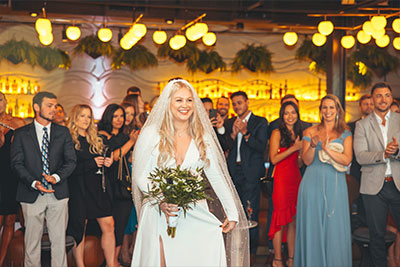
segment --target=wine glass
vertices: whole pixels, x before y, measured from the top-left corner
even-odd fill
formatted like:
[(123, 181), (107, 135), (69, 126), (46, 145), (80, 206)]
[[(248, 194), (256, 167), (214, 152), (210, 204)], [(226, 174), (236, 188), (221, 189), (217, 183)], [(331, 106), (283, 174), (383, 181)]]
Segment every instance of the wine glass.
[(253, 223), (251, 219), (251, 217), (253, 213), (253, 208), (251, 206), (251, 201), (249, 200), (247, 200), (246, 211), (248, 218), (248, 225), (251, 226), (253, 225)]
[[(109, 156), (108, 153), (110, 151), (110, 147), (109, 146), (105, 146), (103, 152), (102, 156), (105, 158), (108, 156)], [(103, 173), (104, 165), (101, 167), (99, 167), (96, 173), (97, 174), (102, 175)]]

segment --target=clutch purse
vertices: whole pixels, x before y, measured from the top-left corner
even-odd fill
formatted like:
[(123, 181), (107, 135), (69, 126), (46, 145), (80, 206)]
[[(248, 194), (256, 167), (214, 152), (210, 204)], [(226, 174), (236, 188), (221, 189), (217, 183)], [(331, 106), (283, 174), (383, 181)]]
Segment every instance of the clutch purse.
[[(347, 166), (342, 165), (336, 162), (323, 150), (319, 150), (319, 158), (321, 162), (330, 164), (331, 165), (338, 171), (341, 172), (346, 172), (347, 170)], [(340, 143), (330, 142), (329, 144), (328, 142), (327, 148), (331, 149), (331, 150), (342, 153), (344, 151), (344, 147)]]

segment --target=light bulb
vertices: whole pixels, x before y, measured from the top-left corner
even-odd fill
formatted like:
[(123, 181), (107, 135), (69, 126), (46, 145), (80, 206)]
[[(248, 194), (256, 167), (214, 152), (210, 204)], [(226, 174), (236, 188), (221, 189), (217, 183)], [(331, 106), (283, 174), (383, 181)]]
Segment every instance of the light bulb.
[(384, 36), (386, 32), (385, 29), (382, 29), (378, 30), (374, 29), (372, 35), (372, 36), (374, 39), (378, 39)]
[(372, 25), (370, 21), (365, 21), (363, 24), (362, 28), (364, 32), (370, 35), (372, 35), (373, 31), (373, 29)]
[(50, 45), (53, 41), (53, 35), (50, 31), (50, 33), (43, 34), (39, 34), (39, 39), (40, 43), (41, 43), (46, 46)]
[(396, 50), (400, 50), (400, 37), (397, 37), (393, 39), (393, 46)]
[(357, 34), (357, 40), (362, 44), (367, 44), (371, 39), (371, 35), (370, 35), (366, 33), (362, 30), (360, 30)]
[(103, 42), (109, 42), (112, 38), (112, 31), (108, 28), (102, 28), (98, 30), (98, 38)]
[(315, 33), (314, 35), (313, 33), (312, 40), (313, 44), (317, 46), (321, 46), (325, 44), (326, 42), (326, 36), (319, 33)]
[(46, 35), (46, 33), (51, 33), (52, 31), (52, 27), (51, 23), (49, 19), (42, 18), (38, 18), (35, 23), (35, 27), (38, 34), (42, 35)]
[(165, 31), (155, 31), (153, 34), (153, 39), (156, 44), (160, 44), (160, 45), (164, 43), (167, 39), (167, 35)]
[(143, 24), (135, 24), (131, 29), (132, 31), (137, 37), (142, 38), (147, 33), (147, 29), (145, 25)]
[(392, 24), (392, 27), (393, 31), (397, 32), (395, 33), (400, 33), (400, 18), (398, 18), (394, 20)]
[(296, 32), (286, 32), (283, 37), (283, 40), (286, 45), (291, 46), (296, 44), (298, 39), (298, 36)]
[(373, 28), (378, 30), (380, 29), (384, 29), (387, 23), (387, 21), (385, 17), (383, 16), (373, 16), (371, 20), (371, 25), (372, 23)]
[(389, 42), (390, 44), (390, 39), (388, 35), (384, 35), (384, 36), (380, 38), (375, 40), (376, 45), (382, 48), (388, 46)]
[(202, 40), (205, 45), (210, 46), (214, 45), (216, 42), (216, 37), (215, 33), (211, 32), (206, 33), (203, 37)]
[(184, 47), (186, 43), (186, 39), (185, 36), (181, 35), (176, 35), (170, 39), (169, 43), (170, 47), (174, 50), (178, 50)]
[(69, 39), (73, 41), (74, 41), (80, 38), (81, 34), (81, 32), (79, 28), (80, 27), (73, 26), (69, 26), (66, 31), (66, 34), (68, 38)]
[(334, 26), (332, 22), (330, 21), (321, 21), (318, 26), (318, 31), (322, 34), (326, 36), (330, 35), (333, 31), (334, 30)]
[(355, 43), (355, 40), (353, 36), (351, 35), (346, 35), (348, 36), (343, 36), (341, 39), (341, 44), (344, 48), (349, 49), (353, 47)]

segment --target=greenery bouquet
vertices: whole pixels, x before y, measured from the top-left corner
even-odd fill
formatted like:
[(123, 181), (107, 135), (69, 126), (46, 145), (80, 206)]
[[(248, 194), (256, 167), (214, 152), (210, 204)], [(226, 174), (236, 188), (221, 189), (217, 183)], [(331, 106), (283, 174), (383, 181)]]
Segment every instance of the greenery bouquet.
[(185, 169), (181, 169), (180, 166), (174, 168), (156, 168), (154, 172), (150, 173), (149, 179), (152, 181), (151, 188), (148, 188), (148, 192), (144, 192), (144, 199), (149, 198), (153, 200), (152, 203), (155, 205), (159, 205), (164, 202), (178, 205), (180, 211), (175, 213), (177, 216), (169, 218), (167, 233), (171, 238), (175, 237), (177, 223), (178, 223), (179, 214), (183, 211), (183, 212), (186, 217), (186, 212), (192, 208), (191, 204), (196, 205), (197, 201), (205, 199), (212, 199), (206, 194), (205, 190), (207, 185), (206, 181), (202, 176), (203, 169), (199, 168), (195, 170)]

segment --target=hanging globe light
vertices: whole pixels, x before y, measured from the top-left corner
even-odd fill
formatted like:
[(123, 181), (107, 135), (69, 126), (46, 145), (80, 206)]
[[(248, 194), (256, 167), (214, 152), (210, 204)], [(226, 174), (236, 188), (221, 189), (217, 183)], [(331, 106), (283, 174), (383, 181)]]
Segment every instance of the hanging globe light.
[(46, 33), (50, 33), (52, 32), (52, 28), (50, 20), (45, 18), (38, 18), (35, 23), (35, 28), (39, 35), (46, 35)]
[(371, 39), (371, 35), (370, 35), (366, 33), (362, 30), (360, 30), (357, 34), (357, 40), (362, 44), (367, 44)]
[(80, 31), (79, 27), (73, 26), (69, 26), (66, 30), (66, 34), (68, 39), (74, 41), (79, 39), (81, 35), (81, 31)]
[(387, 23), (387, 21), (385, 17), (380, 15), (378, 16), (373, 16), (371, 20), (372, 27), (377, 30), (382, 29), (384, 29)]
[(205, 45), (210, 46), (214, 45), (216, 42), (216, 37), (215, 33), (211, 32), (206, 33), (203, 37), (202, 40)]
[(400, 50), (400, 37), (397, 37), (393, 39), (393, 46), (396, 50)]
[(194, 41), (198, 39), (197, 37), (197, 33), (196, 30), (197, 30), (195, 26), (192, 26), (188, 28), (185, 33), (186, 38), (191, 41)]
[(322, 34), (326, 36), (330, 35), (333, 31), (334, 30), (334, 26), (332, 22), (330, 21), (321, 21), (318, 25), (318, 31)]
[(104, 27), (104, 28), (99, 29), (98, 32), (98, 36), (99, 40), (101, 40), (103, 42), (109, 42), (112, 38), (112, 33), (111, 29), (107, 28)]
[(125, 50), (129, 50), (141, 39), (137, 37), (136, 36), (132, 37), (125, 35), (122, 39), (121, 37), (120, 44), (121, 48), (123, 48)]
[(314, 33), (312, 37), (312, 40), (313, 44), (317, 46), (321, 46), (325, 44), (326, 42), (326, 36), (319, 33)]
[(392, 27), (393, 31), (397, 32), (395, 33), (400, 33), (400, 18), (398, 18), (394, 20), (392, 24)]
[(355, 43), (355, 38), (351, 35), (346, 35), (341, 38), (341, 44), (344, 48), (349, 49), (353, 47)]
[(132, 29), (133, 35), (134, 33), (137, 37), (142, 38), (147, 33), (147, 29), (145, 25), (143, 24), (136, 24), (131, 28), (130, 32)]
[(298, 36), (296, 32), (286, 32), (283, 37), (283, 40), (286, 45), (291, 46), (296, 44), (298, 39)]
[(365, 21), (363, 24), (362, 28), (364, 32), (370, 35), (372, 35), (373, 31), (373, 29), (372, 25), (370, 21)]
[(375, 40), (376, 45), (382, 48), (383, 48), (389, 45), (390, 41), (390, 39), (388, 35), (384, 35), (384, 36), (380, 38)]
[(208, 32), (208, 28), (207, 24), (203, 23), (196, 23), (196, 24), (192, 26), (187, 29), (185, 34), (188, 40), (193, 41), (195, 41), (201, 38)]
[(46, 46), (50, 45), (53, 41), (53, 35), (50, 31), (49, 33), (43, 34), (39, 34), (39, 39), (40, 43)]
[(382, 29), (378, 30), (374, 29), (372, 35), (372, 36), (374, 39), (378, 39), (384, 36), (386, 32), (385, 29)]
[(208, 27), (206, 23), (205, 23), (199, 22), (201, 23), (196, 23), (195, 26), (197, 30), (201, 36), (198, 38), (200, 38), (205, 35), (208, 31)]
[(185, 36), (181, 35), (176, 35), (172, 37), (169, 42), (170, 47), (174, 50), (178, 50), (184, 47), (186, 43), (186, 39)]
[(161, 44), (159, 45), (164, 44), (167, 39), (167, 35), (165, 31), (155, 31), (153, 34), (153, 41), (157, 44)]

